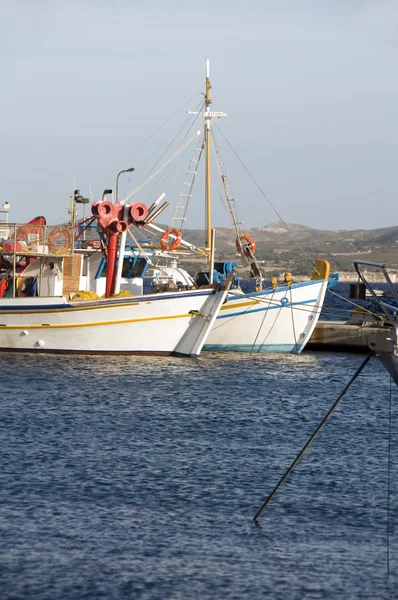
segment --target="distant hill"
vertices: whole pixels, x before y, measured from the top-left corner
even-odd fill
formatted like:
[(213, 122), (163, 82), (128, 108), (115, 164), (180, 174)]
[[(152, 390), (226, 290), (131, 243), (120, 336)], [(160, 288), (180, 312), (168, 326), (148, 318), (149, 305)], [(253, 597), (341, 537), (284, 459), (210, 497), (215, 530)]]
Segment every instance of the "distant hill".
[[(302, 225), (277, 222), (250, 229), (245, 231), (256, 241), (256, 255), (264, 272), (270, 275), (290, 271), (297, 275), (309, 275), (312, 270), (311, 259), (324, 258), (330, 262), (332, 271), (345, 272), (347, 278), (355, 278), (353, 263), (354, 258), (363, 258), (387, 264), (392, 270), (398, 271), (398, 226), (368, 230), (339, 230), (335, 231), (315, 229)], [(237, 253), (234, 229), (218, 228), (216, 240), (216, 260), (228, 259), (239, 263), (243, 262)], [(202, 248), (205, 242), (205, 231), (197, 229), (183, 229), (183, 239)], [(153, 240), (159, 243), (159, 236)], [(162, 225), (165, 230), (169, 225)], [(97, 235), (94, 228), (92, 235)]]
[[(273, 271), (291, 270), (298, 274), (307, 274), (312, 267), (308, 258), (324, 258), (330, 261), (333, 270), (353, 272), (353, 260), (357, 257), (366, 258), (373, 261), (384, 262), (393, 269), (398, 269), (398, 226), (369, 230), (341, 230), (335, 231), (315, 229), (302, 225), (277, 222), (246, 231), (256, 242), (257, 247), (256, 254), (258, 260), (265, 261), (268, 270)], [(235, 236), (233, 229), (219, 228), (217, 232), (217, 254), (219, 258), (232, 258), (236, 255)], [(183, 238), (196, 245), (200, 246), (204, 244), (205, 235), (203, 230), (191, 230), (185, 229)]]

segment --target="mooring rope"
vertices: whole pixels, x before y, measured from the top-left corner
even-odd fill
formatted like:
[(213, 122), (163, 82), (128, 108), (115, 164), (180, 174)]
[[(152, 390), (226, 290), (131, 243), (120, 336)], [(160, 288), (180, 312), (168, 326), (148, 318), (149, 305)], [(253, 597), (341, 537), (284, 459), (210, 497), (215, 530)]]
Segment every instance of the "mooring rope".
[[(265, 319), (269, 311), (265, 309), (264, 314), (264, 315), (257, 333), (251, 349), (249, 355), (251, 355), (255, 346), (259, 335), (265, 321)], [(270, 302), (272, 302), (272, 298), (274, 294), (274, 292), (273, 292), (271, 297)], [(259, 347), (261, 348), (261, 347), (263, 344)]]
[(384, 320), (384, 319), (383, 315), (381, 315), (366, 308), (360, 305), (345, 297), (330, 289), (327, 292), (334, 295), (350, 304), (351, 304), (357, 308), (361, 308), (364, 312), (366, 312), (379, 319), (380, 320)]
[(294, 310), (292, 293), (292, 289), (290, 286), (290, 305), (291, 311), (292, 327), (293, 331), (294, 339), (296, 350), (298, 350), (299, 345), (298, 347), (296, 332), (295, 328), (294, 315)]

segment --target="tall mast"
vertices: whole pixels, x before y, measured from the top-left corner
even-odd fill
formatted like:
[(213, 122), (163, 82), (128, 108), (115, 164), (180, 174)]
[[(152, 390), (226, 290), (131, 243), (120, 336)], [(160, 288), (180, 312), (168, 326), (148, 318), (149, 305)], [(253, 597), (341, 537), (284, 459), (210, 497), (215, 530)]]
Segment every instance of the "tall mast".
[(204, 117), (205, 123), (205, 145), (206, 167), (206, 219), (206, 245), (208, 256), (210, 258), (209, 251), (211, 244), (212, 235), (211, 210), (211, 167), (210, 163), (211, 159), (211, 122), (213, 118), (218, 118), (227, 117), (226, 113), (215, 111), (210, 111), (209, 108), (211, 103), (210, 94), (211, 87), (209, 73), (209, 59), (206, 60), (206, 82), (205, 105), (205, 112), (188, 111), (188, 114), (194, 114)]
[(210, 136), (211, 118), (209, 112), (209, 108), (211, 103), (210, 94), (211, 87), (209, 75), (209, 59), (206, 60), (206, 82), (205, 105), (205, 142), (206, 164), (206, 248), (211, 248), (211, 150), (210, 145), (211, 141)]

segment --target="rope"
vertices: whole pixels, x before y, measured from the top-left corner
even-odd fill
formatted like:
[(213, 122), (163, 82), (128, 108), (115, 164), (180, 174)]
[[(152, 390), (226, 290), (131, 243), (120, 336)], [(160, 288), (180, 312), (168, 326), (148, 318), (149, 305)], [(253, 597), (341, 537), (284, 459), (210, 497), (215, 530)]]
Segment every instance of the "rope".
[(250, 177), (263, 196), (274, 211), (280, 220), (284, 225), (302, 253), (305, 257), (312, 265), (315, 269), (316, 264), (307, 254), (290, 229), (288, 225), (284, 220), (267, 196), (248, 168), (244, 163), (230, 143), (225, 136), (221, 130), (215, 125), (228, 145)]
[[(225, 204), (222, 195), (219, 190), (219, 194), (222, 200), (223, 207), (230, 214), (235, 232), (236, 239), (240, 239), (245, 232), (240, 226), (243, 222), (238, 209), (237, 203), (232, 204), (235, 194), (231, 194), (231, 186), (224, 180), (227, 179), (229, 183), (229, 178), (226, 169), (224, 157), (221, 158), (222, 155), (217, 142), (215, 134), (213, 129), (212, 136), (213, 142), (212, 146), (214, 158), (223, 187), (224, 194), (228, 205), (228, 210)], [(254, 262), (259, 272), (261, 273), (257, 260), (251, 250), (249, 250), (249, 255), (243, 252), (242, 257), (247, 267), (251, 267), (251, 263)], [(261, 278), (259, 282), (261, 285)], [(216, 155), (219, 154), (220, 158)]]
[[(249, 355), (251, 355), (255, 346), (256, 343), (261, 330), (265, 321), (266, 315), (267, 317), (268, 311), (266, 310), (265, 309), (263, 318), (257, 333), (256, 337), (254, 341), (251, 349)], [(272, 301), (272, 298), (274, 294), (274, 292), (273, 291), (272, 296), (270, 302)], [(264, 344), (264, 340), (262, 344), (260, 347)]]
[[(256, 303), (269, 305), (272, 307), (284, 307), (284, 305), (281, 305), (279, 300), (275, 300), (274, 303), (272, 299), (275, 292), (272, 292), (270, 301), (265, 296), (260, 297), (255, 295), (247, 294), (243, 294), (243, 297), (251, 300), (256, 301)], [(300, 305), (296, 304), (297, 305), (293, 305), (295, 310), (301, 310), (305, 312), (312, 312), (313, 308), (322, 309), (322, 305), (314, 305), (310, 308), (304, 308), (306, 307), (299, 308)], [(238, 299), (243, 299), (240, 295), (235, 298)], [(282, 291), (277, 289), (274, 291)]]
[(138, 248), (144, 257), (146, 261), (149, 265), (153, 266), (153, 264), (150, 257), (149, 256), (144, 250), (132, 232), (130, 228), (128, 228), (127, 231), (131, 238)]
[[(383, 316), (377, 313), (372, 312), (371, 310), (367, 309), (360, 305), (331, 290), (327, 290), (327, 292), (335, 295), (341, 299), (358, 308), (364, 309), (362, 310), (377, 318), (381, 321), (384, 321)], [(317, 309), (323, 310), (324, 314), (332, 314), (339, 311), (345, 313), (346, 309), (336, 307), (324, 308), (323, 309), (323, 305), (314, 305), (314, 308), (319, 308)], [(246, 298), (254, 300), (258, 300), (258, 302), (265, 302), (260, 298), (258, 296), (252, 295), (250, 293), (245, 295)], [(312, 312), (312, 308), (308, 309), (303, 307), (301, 308), (298, 306), (294, 306), (294, 310), (299, 310), (307, 312)], [(272, 299), (269, 303), (274, 306), (279, 306), (279, 303), (272, 304)]]
[(93, 187), (92, 186), (91, 191), (95, 190), (98, 186), (102, 184), (112, 173), (118, 169), (121, 163), (126, 161), (130, 158), (149, 141), (171, 120), (174, 116), (188, 104), (192, 101), (191, 100), (199, 93), (197, 93), (192, 96), (169, 117), (165, 120), (161, 126), (159, 127), (147, 138), (137, 147), (136, 147), (134, 151), (123, 159), (100, 181)]
[[(248, 306), (243, 312), (228, 318), (223, 318), (220, 322), (219, 324), (215, 324), (212, 329), (213, 330), (219, 329), (219, 328), (224, 326), (230, 323), (235, 319), (240, 316), (247, 313), (250, 310), (251, 306)], [(220, 319), (217, 319), (216, 321), (216, 322)]]
[(298, 346), (295, 328), (294, 317), (294, 309), (293, 305), (292, 290), (290, 286), (290, 297), (291, 309), (292, 327), (293, 331), (294, 341), (296, 348), (296, 350), (298, 350)]
[[(257, 296), (244, 295), (245, 298), (249, 298), (256, 302), (245, 308), (245, 310), (237, 315), (232, 316), (229, 318), (222, 319), (222, 322), (212, 327), (215, 330), (229, 323), (236, 318), (248, 312), (252, 309), (255, 304), (266, 304), (267, 306), (264, 310), (266, 314), (269, 309), (279, 308), (280, 310), (283, 308), (289, 308), (282, 305), (277, 300), (275, 301), (272, 300), (274, 293), (272, 293), (271, 297), (268, 302), (264, 299), (256, 297)], [(312, 314), (314, 308), (321, 310), (323, 306), (315, 305), (310, 308), (302, 307), (299, 305), (293, 305), (293, 310), (305, 312)], [(272, 330), (279, 315), (279, 312), (274, 323), (263, 341), (260, 346), (260, 348), (263, 346), (269, 334)]]
[(283, 307), (281, 305), (274, 320), (268, 332), (265, 336), (260, 346), (259, 351), (260, 353), (262, 348), (266, 342), (276, 324), (280, 314)]
[[(176, 130), (178, 130), (174, 137), (170, 142), (163, 152), (144, 178), (145, 179), (149, 177), (164, 156), (178, 137), (183, 130), (188, 124), (191, 119), (190, 114), (184, 121), (182, 125), (178, 125), (173, 131), (170, 135), (170, 138)], [(181, 141), (181, 145), (186, 138), (193, 127), (198, 117), (196, 117), (188, 129)], [(142, 168), (150, 160), (155, 156), (158, 151), (157, 149), (143, 164), (140, 168)], [(203, 102), (199, 106), (203, 107)]]
[(328, 292), (349, 303), (358, 308), (364, 309), (363, 310), (363, 311), (368, 313), (382, 321), (384, 320), (383, 316), (368, 309), (362, 306), (343, 296), (334, 291), (329, 289)]
[(160, 172), (182, 152), (197, 138), (196, 134), (187, 141), (185, 145), (179, 147), (166, 163), (165, 163), (154, 172), (145, 180), (138, 186), (127, 195), (123, 200), (124, 204), (136, 193), (150, 181), (154, 177)]

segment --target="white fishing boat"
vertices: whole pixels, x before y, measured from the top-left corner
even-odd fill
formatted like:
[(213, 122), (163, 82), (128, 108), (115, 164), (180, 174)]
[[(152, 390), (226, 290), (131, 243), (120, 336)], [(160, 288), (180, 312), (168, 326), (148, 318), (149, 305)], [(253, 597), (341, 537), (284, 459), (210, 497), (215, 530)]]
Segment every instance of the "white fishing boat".
[(314, 278), (306, 282), (293, 282), (248, 294), (238, 291), (229, 291), (227, 302), (223, 305), (206, 343), (205, 350), (222, 351), (300, 353), (310, 338), (319, 318), (328, 284), (329, 268), (327, 261), (318, 260)]
[[(144, 205), (129, 206), (130, 216), (124, 221), (125, 208), (104, 199), (93, 205), (93, 213), (99, 222), (107, 240), (106, 255), (106, 297), (92, 299), (86, 294), (81, 300), (83, 255), (75, 252), (74, 244), (75, 228), (73, 224), (58, 231), (42, 225), (26, 225), (8, 224), (9, 239), (2, 240), (0, 254), (2, 269), (0, 307), (0, 351), (102, 354), (117, 353), (158, 354), (198, 356), (227, 293), (227, 287), (211, 286), (206, 289), (186, 290), (177, 294), (171, 292), (150, 295), (121, 297), (113, 292), (117, 283), (116, 260), (119, 234), (126, 229), (128, 223), (146, 218), (148, 211)], [(68, 242), (61, 247), (55, 244), (57, 236)]]
[[(264, 289), (264, 279), (255, 254), (256, 243), (242, 228), (242, 223), (238, 218), (235, 198), (231, 197), (227, 176), (223, 169), (220, 150), (215, 147), (215, 153), (226, 201), (236, 235), (236, 248), (248, 269), (257, 290), (252, 293), (245, 293), (240, 289), (231, 289), (205, 345), (205, 350), (300, 353), (310, 338), (319, 318), (329, 281), (330, 269), (329, 263), (324, 260), (316, 260), (311, 278), (306, 281), (294, 281), (290, 273), (285, 273), (282, 281), (272, 280), (272, 285)], [(169, 229), (160, 228), (151, 222), (146, 228), (161, 234), (161, 247), (170, 254), (181, 248), (205, 254), (208, 260), (207, 271), (196, 280), (198, 285), (215, 281), (222, 282), (229, 271), (226, 262), (216, 264), (210, 250), (212, 243), (212, 203), (211, 157), (213, 145), (212, 120), (227, 117), (223, 112), (211, 111), (209, 61), (206, 61), (206, 78), (205, 97), (203, 110), (193, 114), (204, 118), (202, 135), (189, 166), (178, 207), (180, 217), (176, 214)], [(204, 248), (199, 249), (184, 240), (183, 232), (188, 206), (202, 153), (205, 157), (205, 190), (206, 242)], [(191, 277), (179, 266), (175, 266), (175, 255), (169, 264), (163, 268), (163, 276), (176, 286), (183, 280), (187, 281)], [(130, 200), (136, 189), (125, 198)]]

